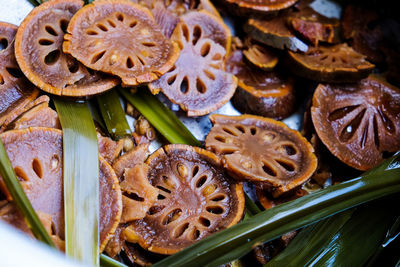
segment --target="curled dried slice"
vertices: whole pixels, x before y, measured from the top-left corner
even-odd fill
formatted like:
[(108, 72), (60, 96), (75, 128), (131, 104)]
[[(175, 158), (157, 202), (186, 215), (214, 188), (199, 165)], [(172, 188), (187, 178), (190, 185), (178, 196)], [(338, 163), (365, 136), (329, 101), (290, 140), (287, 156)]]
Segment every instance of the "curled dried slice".
[(240, 180), (247, 180), (257, 182), (262, 182), (263, 187), (268, 189), (275, 198), (286, 192), (301, 185), (308, 180), (315, 170), (317, 166), (317, 160), (313, 152), (313, 148), (303, 136), (298, 132), (289, 128), (281, 122), (266, 118), (251, 115), (231, 116), (217, 115), (210, 115), (210, 119), (214, 126), (206, 138), (205, 142), (206, 148), (222, 156), (225, 168), (234, 177)]
[[(62, 143), (62, 131), (48, 128), (33, 127), (28, 129), (8, 131), (0, 135), (17, 176), (34, 209), (51, 216), (55, 234), (62, 239), (64, 238), (64, 215), (62, 161), (63, 156)], [(117, 177), (111, 167), (104, 159), (100, 157), (99, 167), (100, 191), (100, 218), (99, 222), (100, 240), (100, 248), (102, 251), (118, 225), (121, 214), (122, 205), (121, 202), (121, 192), (119, 186)], [(15, 216), (12, 224), (17, 226), (26, 225), (22, 216)]]
[(104, 75), (89, 70), (69, 55), (62, 52), (62, 45), (68, 24), (73, 15), (82, 7), (83, 2), (79, 0), (56, 0), (49, 1), (33, 9), (21, 24), (16, 35), (15, 50), (16, 57), (22, 71), (29, 80), (41, 89), (52, 94), (69, 96), (74, 97), (83, 97), (100, 93), (112, 88), (120, 82), (117, 79), (104, 76)]
[(121, 153), (123, 149), (124, 144), (124, 140), (123, 139), (116, 141), (115, 141), (108, 137), (102, 136), (102, 135), (98, 133), (97, 136), (99, 148), (99, 153), (110, 165), (114, 163)]
[(298, 189), (293, 192), (291, 192), (287, 195), (282, 196), (277, 198), (273, 198), (268, 194), (270, 193), (263, 190), (262, 186), (258, 186), (257, 185), (256, 190), (257, 197), (260, 203), (266, 210), (271, 208), (277, 205), (299, 198), (308, 194), (309, 193), (305, 190), (301, 188)]
[(238, 87), (232, 99), (232, 103), (241, 113), (252, 114), (269, 117), (277, 119), (282, 119), (288, 116), (293, 112), (295, 105), (295, 97), (293, 83), (293, 79), (287, 78), (276, 72), (268, 72), (252, 66), (243, 60), (243, 52), (240, 50), (235, 50), (226, 61), (226, 70), (236, 76), (238, 80)]
[(238, 15), (246, 15), (250, 13), (255, 13), (253, 12), (259, 13), (265, 15), (266, 12), (275, 12), (280, 10), (285, 9), (295, 4), (299, 0), (223, 0), (223, 3), (229, 5), (231, 11)]
[(262, 69), (267, 71), (271, 70), (277, 65), (278, 61), (278, 57), (271, 49), (256, 42), (250, 39), (247, 39), (247, 49), (243, 51), (243, 53), (246, 59), (255, 66)]
[(0, 127), (8, 121), (14, 120), (25, 106), (36, 98), (39, 92), (23, 75), (16, 61), (14, 53), (14, 40), (17, 30), (17, 26), (8, 23), (0, 22)]
[(150, 168), (148, 176), (150, 183), (158, 189), (157, 201), (150, 209), (146, 217), (131, 224), (132, 229), (136, 234), (140, 245), (150, 251), (162, 254), (170, 254), (175, 253), (216, 231), (229, 227), (235, 224), (242, 218), (244, 210), (244, 196), (241, 184), (236, 183), (224, 172), (219, 158), (212, 153), (206, 150), (185, 145), (168, 145), (154, 152), (147, 161)]
[(278, 49), (288, 49), (294, 51), (303, 51), (303, 52), (308, 50), (308, 45), (296, 37), (290, 28), (288, 28), (286, 23), (287, 17), (286, 12), (276, 17), (269, 19), (250, 18), (247, 22), (244, 29), (252, 38), (260, 42)]
[(63, 46), (64, 51), (76, 58), (86, 66), (90, 68), (119, 76), (125, 86), (133, 86), (153, 81), (170, 69), (179, 56), (179, 49), (176, 44), (170, 42), (162, 33), (149, 10), (137, 4), (123, 0), (99, 0), (85, 6), (76, 13), (69, 23)]
[(123, 179), (123, 175), (126, 169), (129, 169), (134, 167), (137, 165), (144, 163), (148, 155), (148, 151), (149, 143), (144, 143), (146, 144), (140, 144), (128, 152), (124, 154), (115, 161), (112, 166), (117, 176), (120, 180), (121, 182)]
[(355, 84), (333, 85), (319, 85), (314, 94), (312, 110), (312, 119), (318, 136), (330, 151), (334, 155), (349, 166), (361, 170), (367, 170), (377, 165), (382, 161), (385, 152), (394, 152), (400, 149), (400, 93), (399, 89), (388, 84), (377, 77), (371, 76)]
[(296, 53), (289, 51), (286, 62), (286, 66), (295, 74), (315, 81), (340, 83), (347, 82), (354, 82), (366, 77), (372, 72), (374, 65), (370, 63), (365, 59), (366, 57), (358, 53), (346, 44), (346, 43), (330, 46), (310, 48), (306, 53)]
[[(207, 114), (217, 109), (229, 101), (233, 94), (237, 85), (236, 78), (231, 74), (226, 72), (223, 68), (226, 51), (221, 45), (215, 42), (225, 43), (229, 43), (223, 34), (212, 34), (221, 23), (205, 12), (194, 12), (186, 14), (173, 33), (172, 40), (176, 41), (182, 49), (179, 58), (172, 69), (170, 70), (158, 80), (148, 85), (154, 95), (161, 90), (172, 102), (179, 104), (182, 109), (186, 111), (188, 116), (198, 116)], [(214, 20), (214, 24), (208, 22)]]

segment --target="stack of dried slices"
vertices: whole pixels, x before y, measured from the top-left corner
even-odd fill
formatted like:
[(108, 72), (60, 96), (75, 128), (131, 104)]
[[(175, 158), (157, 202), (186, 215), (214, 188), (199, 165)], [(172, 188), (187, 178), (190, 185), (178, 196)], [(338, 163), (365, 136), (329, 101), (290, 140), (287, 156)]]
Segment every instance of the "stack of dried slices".
[[(245, 211), (244, 185), (255, 192), (261, 206), (267, 209), (343, 180), (343, 170), (356, 174), (379, 165), (384, 159), (400, 149), (400, 90), (385, 80), (398, 84), (398, 50), (391, 45), (382, 15), (361, 5), (348, 5), (341, 19), (327, 17), (313, 9), (309, 0), (219, 0), (215, 6), (208, 0), (98, 0), (86, 5), (81, 0), (49, 0), (34, 8), (18, 27), (0, 21), (0, 135), (15, 171), (26, 194), (59, 250), (64, 250), (63, 154), (62, 133), (57, 112), (49, 106), (50, 96), (84, 100), (111, 90), (119, 84), (123, 90), (148, 90), (153, 94), (163, 94), (189, 117), (208, 116), (213, 125), (205, 140), (203, 148), (180, 144), (164, 145), (149, 156), (149, 144), (157, 135), (154, 129), (138, 111), (128, 104), (126, 114), (136, 118), (135, 131), (130, 138), (114, 141), (98, 127), (100, 195), (100, 250), (112, 257), (143, 266), (147, 266), (243, 219)], [(23, 217), (16, 208), (7, 188), (0, 177), (0, 215), (1, 219), (32, 235)], [(256, 259), (264, 264), (295, 236), (294, 232), (255, 250)], [(291, 116), (305, 101), (304, 129), (301, 133), (278, 121)], [(230, 101), (242, 116), (217, 115), (218, 109)], [(218, 11), (233, 24), (227, 26)], [(234, 29), (238, 36), (231, 36)]]

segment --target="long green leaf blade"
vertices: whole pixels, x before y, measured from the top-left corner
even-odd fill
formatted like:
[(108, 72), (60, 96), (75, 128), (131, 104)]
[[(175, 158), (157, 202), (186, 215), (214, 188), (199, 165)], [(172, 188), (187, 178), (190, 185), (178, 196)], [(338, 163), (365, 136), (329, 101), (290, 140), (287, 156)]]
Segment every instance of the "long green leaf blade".
[(313, 193), (298, 199), (280, 205), (260, 213), (230, 228), (217, 233), (195, 244), (184, 250), (161, 261), (154, 265), (155, 267), (162, 266), (217, 266), (242, 256), (257, 245), (274, 239), (288, 232), (305, 226), (312, 223), (323, 219), (342, 211), (372, 200), (392, 194), (400, 192), (400, 164), (398, 164), (400, 156), (398, 153), (396, 156), (389, 160), (392, 164), (393, 168), (375, 172), (330, 187)]
[(102, 117), (106, 125), (108, 131), (112, 138), (117, 140), (127, 136), (131, 135), (131, 131), (128, 123), (125, 116), (125, 113), (121, 105), (119, 96), (116, 90), (111, 90), (101, 95), (96, 97)]
[(13, 199), (13, 202), (17, 207), (24, 217), (29, 227), (36, 238), (49, 245), (55, 247), (53, 242), (43, 226), (19, 182), (18, 178), (17, 178), (2, 141), (0, 140), (0, 174), (7, 187), (7, 188)]
[(79, 103), (67, 101), (59, 99), (54, 99), (55, 104), (63, 130), (63, 166), (64, 188), (65, 224), (65, 238), (66, 254), (85, 263), (97, 266), (99, 265), (99, 168), (97, 135), (93, 121), (87, 103)]
[(168, 141), (174, 144), (186, 144), (194, 146), (201, 146), (201, 144), (191, 133), (175, 115), (172, 111), (169, 110), (169, 109), (147, 90), (143, 88), (139, 89), (137, 93), (131, 94), (127, 89), (120, 88), (119, 92), (162, 134)]
[(100, 257), (100, 266), (103, 267), (127, 267), (126, 265), (107, 256), (103, 254)]

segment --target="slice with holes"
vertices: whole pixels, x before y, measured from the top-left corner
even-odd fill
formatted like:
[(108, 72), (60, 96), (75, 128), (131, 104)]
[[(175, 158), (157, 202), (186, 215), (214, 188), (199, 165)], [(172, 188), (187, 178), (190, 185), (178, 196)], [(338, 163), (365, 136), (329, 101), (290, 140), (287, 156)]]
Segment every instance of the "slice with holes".
[(158, 189), (157, 201), (150, 209), (146, 217), (131, 224), (132, 230), (137, 236), (137, 242), (144, 248), (152, 252), (163, 254), (172, 254), (177, 252), (214, 232), (230, 227), (240, 221), (244, 212), (244, 196), (242, 186), (226, 175), (219, 159), (216, 155), (206, 150), (185, 145), (167, 145), (151, 155), (146, 162), (150, 167), (148, 177), (150, 183)]
[(237, 179), (262, 183), (263, 188), (268, 189), (275, 198), (301, 185), (308, 180), (316, 169), (317, 165), (317, 159), (313, 152), (311, 144), (298, 132), (287, 127), (284, 123), (271, 119), (250, 115), (234, 116), (215, 115), (210, 115), (210, 119), (214, 126), (206, 138), (205, 142), (206, 148), (222, 156), (225, 167), (230, 174)]
[(296, 53), (289, 51), (286, 60), (286, 65), (293, 73), (302, 77), (321, 82), (331, 82), (335, 83), (354, 82), (366, 77), (371, 73), (375, 66), (367, 61), (365, 56), (358, 53), (346, 44), (341, 44), (330, 46), (322, 46), (311, 48), (305, 53)]
[(134, 86), (155, 80), (170, 69), (179, 56), (179, 48), (165, 37), (148, 9), (129, 1), (119, 0), (98, 0), (80, 9), (71, 20), (67, 30), (63, 47), (64, 52), (72, 55), (89, 68), (119, 76), (124, 86)]
[(71, 18), (82, 6), (83, 2), (79, 0), (55, 0), (53, 1), (48, 1), (33, 9), (29, 15), (24, 20), (18, 30), (15, 43), (16, 57), (22, 71), (29, 80), (41, 89), (52, 94), (74, 97), (84, 97), (100, 93), (110, 89), (120, 82), (115, 78), (111, 78), (88, 69), (71, 56), (63, 53), (62, 46), (66, 29)]
[(319, 85), (314, 94), (312, 109), (312, 120), (318, 136), (330, 151), (334, 155), (346, 164), (354, 168), (361, 170), (368, 170), (382, 162), (385, 152), (394, 152), (400, 149), (400, 90), (388, 84), (376, 76), (371, 76), (355, 84), (331, 85)]
[[(64, 215), (62, 161), (63, 157), (62, 140), (62, 131), (49, 128), (33, 127), (28, 129), (8, 131), (0, 135), (13, 167), (18, 178), (34, 209), (47, 214), (51, 216), (54, 229), (54, 234), (64, 239)], [(100, 250), (103, 250), (108, 241), (114, 232), (119, 222), (122, 208), (121, 197), (121, 193), (117, 177), (109, 164), (100, 156), (99, 161), (100, 197), (100, 218), (99, 222), (100, 242)], [(25, 224), (21, 214), (11, 223), (17, 226)]]
[(39, 93), (39, 90), (35, 89), (33, 85), (24, 77), (16, 61), (14, 53), (14, 40), (17, 30), (17, 26), (8, 23), (0, 22), (0, 126), (2, 127), (9, 122), (15, 119), (23, 110), (26, 105), (37, 97)]
[(226, 61), (226, 70), (236, 76), (238, 80), (238, 87), (232, 99), (232, 103), (241, 113), (252, 114), (269, 117), (277, 119), (282, 119), (288, 116), (294, 111), (295, 103), (294, 84), (293, 79), (285, 77), (285, 76), (277, 72), (273, 71), (268, 72), (255, 67), (244, 60), (243, 53), (241, 50), (235, 50)]
[(265, 16), (269, 13), (274, 14), (278, 11), (289, 7), (295, 4), (299, 0), (222, 0), (221, 3), (228, 7), (230, 11), (240, 16), (247, 15), (254, 13)]
[[(231, 42), (226, 40), (225, 35), (213, 35), (214, 27), (222, 23), (204, 12), (191, 12), (182, 17), (181, 21), (176, 28), (171, 39), (178, 43), (182, 50), (179, 58), (172, 69), (170, 70), (158, 80), (148, 85), (154, 95), (161, 90), (172, 102), (179, 105), (186, 112), (188, 116), (199, 116), (207, 114), (217, 109), (229, 101), (235, 91), (237, 84), (237, 80), (232, 74), (228, 73), (223, 69), (226, 50), (218, 42), (225, 44)], [(214, 25), (208, 22), (214, 20)]]
[(243, 52), (244, 55), (248, 62), (252, 64), (256, 67), (263, 69), (261, 70), (269, 71), (271, 70), (277, 65), (278, 61), (278, 57), (276, 53), (270, 48), (266, 47), (266, 46), (261, 44), (256, 41), (252, 40), (251, 38), (247, 38), (245, 42), (246, 46), (246, 48)]

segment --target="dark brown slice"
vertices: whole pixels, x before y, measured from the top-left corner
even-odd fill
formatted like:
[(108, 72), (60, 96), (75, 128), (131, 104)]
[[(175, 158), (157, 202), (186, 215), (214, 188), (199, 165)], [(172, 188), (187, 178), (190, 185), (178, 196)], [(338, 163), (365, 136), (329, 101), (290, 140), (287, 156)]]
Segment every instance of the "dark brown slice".
[(153, 16), (148, 9), (129, 1), (119, 0), (99, 0), (85, 6), (76, 13), (69, 24), (63, 47), (64, 52), (72, 55), (89, 68), (119, 76), (124, 86), (134, 86), (156, 80), (173, 66), (179, 55), (179, 49), (176, 44), (170, 42), (163, 34), (155, 21)]
[(262, 14), (279, 11), (280, 10), (285, 9), (295, 4), (299, 0), (225, 0), (222, 2), (229, 6), (230, 10), (239, 15), (249, 14), (254, 12)]
[(168, 145), (154, 152), (146, 162), (150, 168), (148, 178), (151, 184), (159, 189), (157, 200), (144, 219), (135, 221), (131, 225), (132, 229), (137, 236), (138, 242), (142, 247), (152, 252), (163, 254), (172, 254), (177, 252), (212, 233), (231, 226), (239, 222), (243, 215), (244, 209), (244, 196), (241, 184), (235, 182), (224, 172), (219, 158), (212, 153), (206, 150), (185, 145)]
[[(0, 135), (17, 176), (34, 209), (43, 213), (50, 214), (54, 227), (54, 233), (62, 239), (64, 238), (64, 215), (63, 192), (62, 167), (62, 132), (59, 130), (48, 128), (33, 127), (28, 129), (8, 131)], [(100, 245), (102, 251), (115, 230), (119, 222), (122, 208), (121, 197), (121, 193), (116, 175), (109, 164), (101, 157), (99, 159), (100, 171), (99, 175), (100, 181)], [(15, 218), (10, 222), (17, 227), (25, 224), (23, 217), (21, 215), (13, 217)]]
[(56, 0), (49, 1), (33, 9), (29, 15), (24, 20), (18, 30), (15, 43), (16, 57), (22, 71), (29, 80), (41, 89), (52, 94), (76, 97), (84, 97), (100, 93), (112, 88), (120, 82), (117, 79), (104, 76), (104, 75), (89, 70), (70, 56), (63, 53), (62, 48), (65, 33), (69, 22), (73, 15), (83, 6), (83, 2), (79, 0)]
[(294, 12), (289, 16), (288, 21), (290, 27), (303, 38), (315, 46), (318, 46), (319, 42), (323, 42), (332, 44), (340, 42), (340, 22), (338, 19), (326, 17), (320, 14), (310, 7), (305, 7), (298, 11), (299, 12)]
[(243, 60), (243, 52), (240, 50), (235, 50), (226, 61), (226, 70), (236, 76), (238, 80), (238, 87), (232, 99), (232, 104), (241, 112), (247, 114), (253, 114), (278, 119), (282, 119), (288, 116), (294, 111), (295, 103), (295, 96), (294, 92), (293, 79), (284, 77), (283, 75), (273, 71), (269, 72), (265, 71), (251, 65)]
[(282, 196), (277, 198), (272, 198), (269, 194), (269, 192), (264, 190), (262, 186), (258, 186), (257, 185), (256, 190), (257, 197), (260, 203), (266, 210), (271, 208), (277, 205), (299, 198), (308, 194), (309, 193), (305, 190), (301, 188), (297, 189), (293, 192), (291, 192), (287, 195)]
[(375, 66), (367, 61), (365, 56), (356, 52), (350, 47), (346, 43), (330, 46), (323, 46), (310, 48), (306, 53), (295, 53), (289, 50), (286, 62), (286, 66), (295, 74), (315, 81), (324, 82), (342, 83), (347, 82), (354, 82), (366, 77), (371, 73)]
[(330, 151), (334, 155), (346, 164), (354, 168), (361, 170), (368, 170), (382, 162), (385, 152), (394, 152), (400, 149), (400, 90), (388, 84), (375, 76), (371, 76), (355, 84), (331, 85), (319, 85), (314, 94), (312, 110), (312, 119), (318, 136)]
[(288, 12), (285, 12), (280, 15), (270, 19), (250, 18), (245, 25), (244, 29), (252, 38), (260, 42), (273, 47), (281, 50), (288, 49), (294, 51), (302, 51), (304, 52), (308, 50), (308, 45), (296, 37), (292, 30), (287, 26), (287, 17)]
[(139, 266), (150, 266), (158, 261), (162, 260), (166, 256), (154, 253), (153, 253), (144, 249), (137, 244), (133, 243), (125, 242), (123, 245), (123, 250), (125, 254), (132, 263)]
[(278, 61), (278, 57), (276, 53), (271, 49), (267, 47), (264, 45), (259, 44), (258, 42), (254, 41), (250, 38), (249, 38), (245, 41), (246, 45), (246, 49), (243, 52), (244, 55), (246, 59), (256, 67), (263, 69), (261, 70), (269, 71), (271, 70), (277, 65)]
[(24, 106), (35, 99), (39, 93), (39, 90), (35, 89), (33, 85), (24, 77), (15, 59), (14, 50), (14, 40), (17, 30), (17, 26), (8, 23), (0, 22), (0, 127), (8, 121), (12, 121), (23, 110)]
[(227, 51), (219, 44), (215, 42), (230, 44), (230, 36), (227, 40), (226, 34), (223, 24), (212, 16), (205, 12), (191, 12), (182, 17), (182, 21), (178, 24), (171, 39), (178, 43), (182, 50), (178, 60), (172, 69), (170, 70), (158, 80), (148, 85), (153, 94), (155, 94), (161, 91), (174, 103), (180, 105), (181, 108), (186, 111), (188, 116), (199, 116), (207, 114), (217, 109), (229, 101), (235, 91), (237, 84), (236, 78), (231, 74), (224, 71), (224, 57)]
[(303, 136), (298, 132), (287, 127), (284, 123), (270, 119), (251, 115), (233, 116), (215, 115), (210, 115), (210, 119), (214, 126), (206, 138), (205, 142), (206, 148), (222, 156), (225, 168), (235, 179), (257, 182), (262, 182), (263, 187), (271, 192), (274, 198), (301, 185), (308, 180), (315, 170), (317, 166), (317, 160), (313, 152), (313, 148)]

